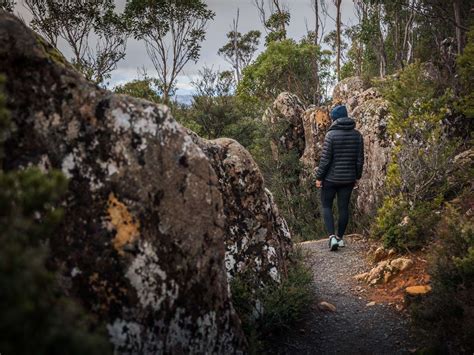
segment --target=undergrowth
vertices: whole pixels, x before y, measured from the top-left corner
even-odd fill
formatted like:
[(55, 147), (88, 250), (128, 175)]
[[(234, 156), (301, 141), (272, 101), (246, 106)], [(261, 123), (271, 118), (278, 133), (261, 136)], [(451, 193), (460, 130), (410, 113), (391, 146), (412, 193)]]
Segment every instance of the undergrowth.
[(232, 302), (242, 322), (243, 329), (249, 343), (250, 353), (260, 353), (268, 344), (271, 338), (291, 328), (302, 316), (309, 307), (313, 299), (312, 271), (304, 263), (303, 252), (299, 249), (295, 249), (291, 259), (287, 277), (279, 284), (268, 285), (252, 293), (252, 288), (245, 281), (244, 277), (235, 277), (231, 282)]
[(420, 302), (413, 304), (411, 309), (415, 323), (431, 340), (432, 346), (434, 351), (470, 353), (474, 352), (474, 300), (472, 296), (474, 292), (474, 225), (472, 216), (473, 202), (472, 197), (474, 192), (472, 187), (466, 189), (461, 196), (447, 204), (442, 218), (436, 227), (438, 240), (429, 257), (430, 273), (432, 277), (433, 292)]

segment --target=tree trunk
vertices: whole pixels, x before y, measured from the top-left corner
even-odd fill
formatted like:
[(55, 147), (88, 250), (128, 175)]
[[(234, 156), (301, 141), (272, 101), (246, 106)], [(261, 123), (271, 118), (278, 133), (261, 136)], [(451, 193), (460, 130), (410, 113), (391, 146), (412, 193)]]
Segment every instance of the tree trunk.
[(381, 12), (380, 5), (378, 5), (377, 8), (377, 15), (378, 31), (379, 43), (378, 47), (379, 55), (379, 66), (380, 64), (379, 70), (380, 76), (381, 78), (385, 77), (387, 68), (387, 58), (385, 49), (385, 45), (383, 35), (381, 24)]
[(341, 49), (341, 13), (340, 9), (342, 0), (336, 0), (336, 8), (337, 12), (336, 17), (336, 29), (337, 53), (336, 62), (337, 80), (340, 81), (340, 71)]
[(318, 45), (319, 37), (319, 4), (318, 0), (313, 0), (314, 2), (315, 20), (315, 33), (314, 44), (317, 45)]
[[(315, 88), (313, 102), (316, 106), (320, 104), (320, 90), (319, 69), (319, 65), (318, 61), (319, 53), (315, 53), (314, 58), (314, 64), (313, 64)], [(315, 22), (314, 43), (317, 48), (319, 44), (319, 5), (318, 0), (314, 0)]]
[(236, 80), (237, 84), (239, 83), (241, 78), (240, 67), (240, 58), (238, 44), (238, 24), (240, 11), (238, 8), (237, 12), (237, 16), (235, 20), (234, 18), (233, 28), (234, 34), (233, 42), (235, 61)]
[(455, 28), (457, 44), (457, 51), (458, 55), (462, 54), (463, 44), (462, 37), (462, 33), (461, 26), (462, 28), (461, 17), (460, 4), (460, 0), (454, 0), (453, 3), (454, 16), (456, 25)]

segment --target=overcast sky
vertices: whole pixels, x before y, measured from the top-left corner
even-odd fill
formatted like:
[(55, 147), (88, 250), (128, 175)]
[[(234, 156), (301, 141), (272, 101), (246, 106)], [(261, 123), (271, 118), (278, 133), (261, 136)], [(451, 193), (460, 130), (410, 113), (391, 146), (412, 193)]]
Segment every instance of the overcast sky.
[[(192, 93), (190, 82), (204, 65), (211, 66), (215, 69), (225, 70), (230, 69), (229, 64), (221, 57), (217, 55), (218, 49), (227, 42), (226, 33), (231, 30), (232, 19), (236, 16), (237, 9), (240, 9), (239, 31), (244, 33), (250, 30), (258, 29), (263, 33), (259, 53), (263, 48), (264, 36), (265, 32), (259, 18), (258, 13), (253, 4), (253, 0), (204, 0), (208, 7), (215, 12), (214, 20), (208, 22), (206, 39), (202, 44), (200, 59), (197, 63), (189, 62), (178, 79), (178, 94), (183, 95)], [(155, 71), (148, 57), (143, 43), (130, 39), (127, 46), (126, 58), (118, 63), (118, 67), (112, 74), (109, 86), (114, 86), (138, 78), (138, 68), (145, 67), (148, 75), (152, 76)], [(313, 30), (315, 22), (310, 0), (283, 0), (290, 10), (291, 20), (288, 30), (288, 37), (298, 40), (305, 35), (307, 27)], [(353, 0), (342, 0), (342, 20), (345, 25), (353, 25), (357, 22), (354, 12)], [(332, 0), (325, 0), (330, 16), (323, 16), (322, 20), (325, 25), (325, 33), (329, 32), (335, 28), (335, 7)], [(29, 19), (28, 12), (22, 4), (23, 0), (19, 0), (16, 11), (27, 20)], [(123, 8), (125, 0), (115, 0), (119, 9)], [(59, 47), (68, 58), (68, 52), (60, 42)]]

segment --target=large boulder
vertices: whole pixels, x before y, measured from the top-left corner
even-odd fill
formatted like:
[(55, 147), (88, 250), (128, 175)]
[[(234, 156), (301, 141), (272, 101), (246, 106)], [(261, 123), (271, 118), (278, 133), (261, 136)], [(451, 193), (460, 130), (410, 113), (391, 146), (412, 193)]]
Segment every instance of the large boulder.
[(292, 247), (291, 237), (286, 222), (280, 215), (270, 192), (265, 188), (263, 177), (257, 165), (248, 151), (234, 140), (225, 138), (209, 141), (200, 138), (194, 135), (194, 139), (207, 155), (218, 177), (220, 191), (223, 197), (225, 220), (226, 267), (229, 280), (240, 274), (256, 289), (261, 285), (268, 285), (278, 283), (286, 277), (287, 269), (287, 260)]
[(272, 143), (272, 152), (274, 160), (279, 161), (279, 149), (283, 149), (284, 152), (295, 151), (300, 158), (303, 153), (305, 148), (305, 136), (302, 118), (305, 109), (303, 104), (297, 96), (288, 92), (281, 92), (270, 107), (267, 109), (262, 118), (263, 122), (268, 123), (275, 134), (276, 138)]
[(228, 278), (239, 272), (257, 272), (254, 277), (262, 283), (277, 282), (285, 275), (285, 259), (292, 245), (285, 222), (279, 214), (270, 194), (264, 187), (261, 175), (249, 154), (236, 142), (228, 140), (206, 142), (190, 136), (171, 116), (167, 107), (128, 97), (112, 94), (89, 83), (68, 64), (58, 52), (14, 17), (0, 11), (0, 72), (6, 76), (7, 103), (15, 127), (5, 146), (6, 157), (3, 163), (6, 170), (37, 166), (44, 170), (61, 169), (69, 179), (69, 193), (61, 203), (65, 216), (58, 232), (49, 238), (52, 258), (50, 265), (61, 274), (61, 283), (66, 293), (76, 298), (105, 323), (117, 353), (214, 353), (219, 354), (244, 352), (246, 346), (240, 323), (230, 300)]

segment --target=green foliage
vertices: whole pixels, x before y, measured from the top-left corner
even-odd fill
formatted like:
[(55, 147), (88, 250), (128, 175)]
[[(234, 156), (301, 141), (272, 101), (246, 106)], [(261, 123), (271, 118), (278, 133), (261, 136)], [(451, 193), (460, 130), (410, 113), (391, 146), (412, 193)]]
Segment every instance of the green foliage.
[(433, 290), (429, 296), (412, 307), (413, 314), (417, 325), (421, 326), (430, 337), (434, 345), (440, 347), (447, 344), (452, 349), (463, 349), (467, 353), (474, 351), (474, 305), (472, 301), (472, 295), (474, 291), (474, 226), (471, 214), (472, 209), (473, 191), (471, 185), (461, 195), (446, 206), (441, 220), (436, 229), (438, 241), (429, 259), (430, 267), (430, 272), (432, 276)]
[(386, 184), (387, 195), (372, 227), (373, 235), (382, 239), (386, 246), (401, 249), (422, 247), (431, 233), (430, 227), (437, 221), (436, 211), (440, 209), (444, 198), (449, 189), (448, 178), (453, 172), (453, 158), (459, 146), (458, 141), (450, 136), (446, 119), (453, 112), (454, 98), (452, 91), (446, 89), (442, 95), (442, 88), (426, 75), (424, 66), (418, 62), (408, 66), (396, 76), (387, 79), (379, 83), (380, 90), (389, 103), (390, 117), (388, 123), (388, 131), (394, 144), (392, 152), (392, 161), (388, 168)]
[[(99, 329), (96, 321), (88, 317), (74, 300), (63, 297), (56, 275), (46, 268), (48, 256), (48, 239), (61, 221), (62, 210), (57, 207), (57, 203), (67, 190), (67, 180), (61, 173), (54, 171), (44, 174), (36, 168), (29, 168), (24, 170), (4, 172), (0, 169), (0, 313), (2, 317), (0, 324), (0, 352), (7, 354), (104, 354), (111, 353), (111, 349), (103, 331)], [(4, 131), (8, 128), (7, 114), (4, 105), (4, 97), (0, 97), (0, 136), (5, 137)]]
[(474, 26), (471, 26), (468, 36), (469, 39), (462, 55), (458, 56), (457, 61), (457, 72), (462, 86), (462, 90), (459, 105), (460, 109), (468, 119), (474, 119), (474, 84), (472, 79), (474, 76)]
[[(232, 302), (242, 322), (243, 328), (250, 344), (251, 353), (259, 353), (263, 350), (264, 346), (270, 335), (290, 329), (294, 323), (300, 319), (313, 301), (314, 295), (311, 270), (303, 262), (303, 256), (301, 250), (296, 250), (293, 256), (294, 262), (289, 266), (288, 275), (280, 284), (268, 285), (260, 289), (255, 293), (246, 281), (244, 276), (237, 276), (231, 282)], [(261, 307), (257, 311), (254, 306), (257, 299)]]
[[(390, 104), (389, 108), (390, 112), (393, 117), (389, 123), (389, 132), (394, 135), (410, 128), (415, 118), (422, 121), (427, 118), (422, 114), (428, 114), (434, 112), (436, 103), (435, 94), (439, 93), (440, 89), (438, 89), (439, 84), (430, 79), (424, 72), (424, 66), (420, 61), (408, 66), (397, 75), (388, 78), (377, 83), (384, 97)], [(440, 117), (432, 117), (432, 121), (436, 122)]]
[(143, 79), (137, 79), (118, 86), (114, 89), (114, 93), (128, 95), (133, 97), (140, 98), (156, 103), (160, 103), (161, 99), (158, 93), (158, 89), (159, 85), (156, 79), (149, 78), (145, 76)]
[(456, 38), (456, 27), (454, 23), (453, 6), (459, 6), (460, 26), (464, 28), (472, 24), (469, 14), (474, 2), (471, 0), (451, 2), (449, 16), (446, 7), (446, 0), (419, 0), (415, 5), (408, 0), (395, 1), (389, 0), (363, 0), (357, 2), (356, 9), (361, 20), (358, 32), (364, 54), (363, 74), (369, 78), (394, 73), (417, 60), (424, 62), (431, 62), (437, 66), (445, 80), (453, 83), (454, 56), (457, 49), (457, 43), (452, 39)]
[(199, 135), (208, 139), (213, 139), (224, 137), (235, 139), (250, 151), (256, 160), (264, 160), (268, 157), (267, 152), (268, 141), (266, 137), (266, 127), (258, 117), (261, 113), (260, 109), (243, 104), (234, 94), (235, 83), (231, 72), (223, 72), (215, 71), (210, 68), (203, 68), (198, 79), (193, 82), (196, 91), (192, 105), (188, 107), (176, 105), (172, 106), (174, 116), (179, 122)]
[(389, 196), (385, 198), (382, 206), (378, 211), (377, 216), (372, 226), (371, 235), (381, 239), (385, 247), (390, 248), (394, 247), (399, 250), (414, 249), (424, 245), (427, 241), (428, 237), (432, 235), (433, 227), (439, 219), (439, 215), (435, 212), (440, 209), (441, 197), (432, 201), (418, 201), (411, 206), (401, 195), (393, 197)]
[(250, 64), (254, 54), (258, 48), (261, 32), (259, 31), (253, 30), (243, 34), (236, 31), (231, 31), (227, 33), (228, 42), (218, 50), (218, 55), (223, 56), (226, 61), (231, 64), (236, 74), (237, 80), (240, 80), (243, 69)]
[(265, 42), (267, 46), (271, 43), (277, 41), (282, 41), (286, 39), (287, 32), (286, 31), (286, 26), (288, 26), (290, 22), (290, 13), (287, 11), (277, 11), (272, 14), (264, 23), (265, 27), (270, 31), (265, 38)]
[(227, 71), (225, 72), (214, 71), (210, 68), (205, 67), (200, 73), (199, 79), (193, 82), (196, 92), (193, 98), (193, 102), (187, 113), (187, 120), (195, 122), (196, 133), (209, 139), (213, 139), (222, 137), (227, 126), (234, 124), (239, 120), (240, 116), (237, 103), (233, 94), (234, 88), (234, 81), (232, 73)]
[(299, 44), (292, 40), (284, 40), (270, 43), (265, 51), (259, 55), (255, 61), (244, 70), (243, 78), (239, 84), (237, 90), (238, 95), (243, 101), (251, 103), (260, 101), (267, 104), (276, 98), (281, 92), (286, 91), (294, 93), (307, 104), (314, 102), (315, 98), (318, 94), (322, 96), (325, 92), (315, 93), (315, 81), (313, 76), (308, 73), (313, 73), (315, 69), (314, 61), (318, 61), (319, 75), (322, 87), (331, 79), (329, 53), (321, 51), (319, 47), (312, 44), (303, 42)]

